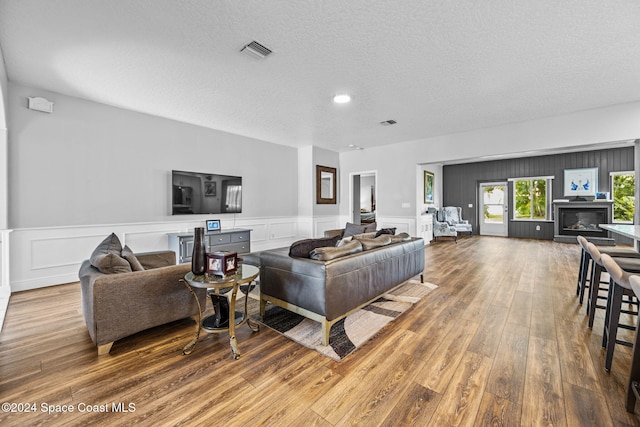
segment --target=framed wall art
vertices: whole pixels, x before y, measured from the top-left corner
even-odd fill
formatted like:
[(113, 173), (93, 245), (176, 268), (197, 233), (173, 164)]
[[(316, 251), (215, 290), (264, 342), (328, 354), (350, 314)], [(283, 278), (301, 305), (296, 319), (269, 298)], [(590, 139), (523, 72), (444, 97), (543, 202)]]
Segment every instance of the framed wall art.
[(424, 203), (434, 203), (434, 178), (435, 178), (433, 173), (428, 171), (424, 171)]

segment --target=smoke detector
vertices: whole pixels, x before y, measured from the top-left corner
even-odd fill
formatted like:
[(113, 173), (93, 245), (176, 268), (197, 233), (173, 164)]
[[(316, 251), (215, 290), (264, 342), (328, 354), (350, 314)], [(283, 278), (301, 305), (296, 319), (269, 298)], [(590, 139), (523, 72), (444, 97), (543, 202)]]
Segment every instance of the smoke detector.
[(272, 53), (272, 50), (268, 48), (260, 43), (256, 41), (252, 41), (252, 42), (244, 46), (241, 50), (242, 53), (255, 59), (262, 59), (266, 57)]

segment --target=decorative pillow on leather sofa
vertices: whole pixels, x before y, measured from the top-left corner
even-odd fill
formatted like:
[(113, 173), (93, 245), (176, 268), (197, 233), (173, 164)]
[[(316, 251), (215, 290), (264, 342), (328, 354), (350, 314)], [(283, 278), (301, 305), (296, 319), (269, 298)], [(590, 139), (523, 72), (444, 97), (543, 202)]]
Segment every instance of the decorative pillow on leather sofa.
[(145, 270), (144, 268), (135, 255), (127, 245), (125, 245), (121, 252), (121, 256), (128, 261), (131, 267), (132, 271), (141, 271)]
[(387, 235), (382, 235), (377, 237), (371, 238), (362, 238), (358, 239), (362, 245), (364, 251), (370, 250), (372, 249), (389, 245), (392, 241), (391, 236)]
[(98, 246), (91, 255), (90, 260), (91, 264), (101, 272), (105, 274), (113, 274), (130, 272), (132, 271), (131, 266), (128, 261), (120, 256), (122, 249), (121, 243), (115, 233), (113, 233), (102, 242)]
[(377, 237), (383, 234), (395, 235), (396, 231), (396, 227), (392, 227), (394, 228), (383, 228), (377, 231), (375, 237)]
[(343, 234), (343, 238), (359, 234), (371, 232), (375, 232), (377, 227), (377, 223), (375, 222), (368, 224), (354, 224), (347, 222), (345, 228), (345, 230)]
[(391, 243), (395, 243), (402, 242), (406, 241), (411, 240), (411, 236), (408, 233), (404, 232), (397, 235), (391, 236), (390, 235), (391, 241)]
[(358, 239), (353, 239), (352, 241), (343, 245), (339, 247), (320, 247), (316, 248), (311, 251), (310, 258), (315, 260), (326, 261), (334, 259), (355, 253), (362, 252), (363, 248), (361, 243)]
[(326, 238), (306, 239), (294, 242), (290, 247), (289, 256), (295, 257), (310, 258), (310, 252), (316, 248), (322, 247), (335, 246), (340, 239), (340, 235), (332, 237)]

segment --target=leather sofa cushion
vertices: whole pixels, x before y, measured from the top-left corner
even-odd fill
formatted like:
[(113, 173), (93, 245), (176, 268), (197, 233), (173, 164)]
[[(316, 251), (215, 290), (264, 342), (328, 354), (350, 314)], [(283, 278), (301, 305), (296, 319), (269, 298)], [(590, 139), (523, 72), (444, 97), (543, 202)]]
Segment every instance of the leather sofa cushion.
[(327, 238), (307, 239), (294, 242), (290, 247), (289, 252), (289, 256), (296, 257), (306, 258), (310, 258), (311, 251), (317, 248), (322, 247), (330, 247), (335, 246), (340, 239), (340, 235)]
[(387, 235), (382, 235), (377, 237), (371, 238), (362, 238), (358, 239), (362, 245), (364, 251), (370, 250), (376, 248), (382, 247), (391, 244), (391, 236)]
[(339, 247), (322, 247), (316, 248), (311, 251), (310, 258), (316, 260), (323, 261), (327, 261), (338, 258), (357, 253), (362, 252), (363, 248), (362, 243), (358, 240), (355, 239), (350, 242), (346, 243)]
[(122, 246), (117, 236), (114, 232), (97, 246), (90, 258), (90, 263), (101, 272), (105, 274), (113, 274), (130, 272), (132, 271), (131, 266), (127, 260), (121, 257)]

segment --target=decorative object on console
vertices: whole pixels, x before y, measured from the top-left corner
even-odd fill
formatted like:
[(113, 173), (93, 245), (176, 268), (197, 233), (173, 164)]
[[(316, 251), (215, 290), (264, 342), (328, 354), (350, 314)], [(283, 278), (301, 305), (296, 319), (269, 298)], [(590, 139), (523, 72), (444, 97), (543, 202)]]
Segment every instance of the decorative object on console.
[(595, 199), (600, 200), (610, 200), (610, 193), (608, 192), (596, 192), (596, 194)]
[(221, 227), (220, 220), (207, 220), (206, 223), (206, 231), (209, 232), (216, 231), (220, 231)]
[(316, 165), (316, 204), (336, 204), (336, 193), (337, 187), (336, 172), (336, 168), (324, 166)]
[(428, 171), (424, 171), (424, 203), (434, 203), (434, 174)]
[(194, 241), (192, 257), (192, 271), (194, 275), (203, 275), (206, 270), (206, 252), (204, 238), (204, 227), (196, 227), (194, 230)]
[(223, 251), (217, 251), (219, 252), (207, 253), (206, 256), (207, 263), (206, 272), (207, 274), (221, 276), (225, 276), (233, 274), (237, 271), (237, 252)]
[(578, 169), (564, 169), (564, 197), (575, 197), (572, 201), (586, 201), (582, 196), (588, 196), (595, 197), (598, 189), (598, 168), (582, 168)]

